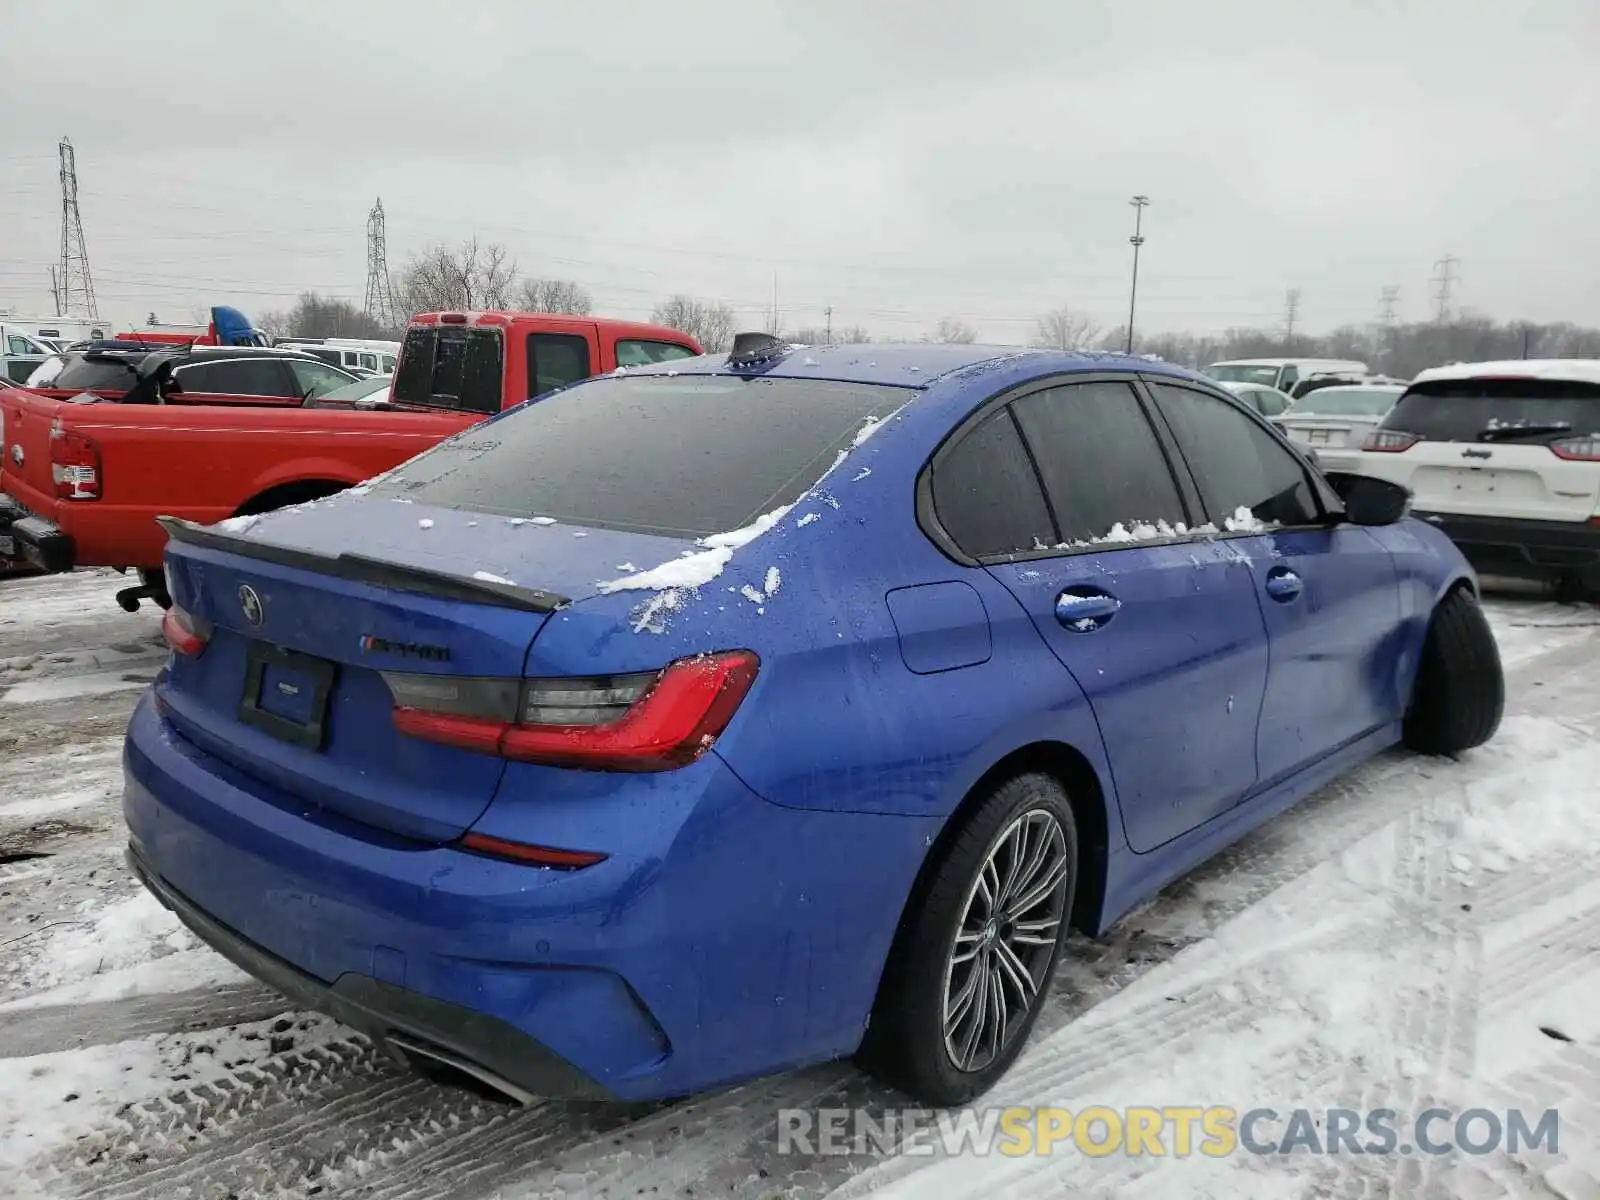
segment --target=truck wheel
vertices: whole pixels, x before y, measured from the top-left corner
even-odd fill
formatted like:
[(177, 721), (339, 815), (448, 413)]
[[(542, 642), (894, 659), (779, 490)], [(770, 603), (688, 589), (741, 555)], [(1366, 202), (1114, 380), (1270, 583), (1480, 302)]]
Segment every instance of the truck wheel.
[(144, 569), (140, 569), (138, 573), (142, 585), (148, 589), (148, 597), (154, 603), (164, 610), (172, 608), (171, 598), (166, 589), (166, 579), (163, 571)]
[(1078, 836), (1068, 796), (1055, 777), (1029, 772), (994, 785), (961, 822), (912, 894), (888, 961), (858, 1061), (867, 1070), (921, 1102), (936, 1106), (960, 1105), (987, 1091), (1017, 1059), (1043, 1006), (1069, 918), (1078, 869)]
[(1410, 706), (1403, 725), (1403, 740), (1410, 749), (1429, 755), (1454, 755), (1486, 743), (1498, 729), (1504, 710), (1504, 675), (1496, 641), (1479, 603), (1469, 589), (1460, 587), (1448, 594), (1434, 610), (1425, 639)]

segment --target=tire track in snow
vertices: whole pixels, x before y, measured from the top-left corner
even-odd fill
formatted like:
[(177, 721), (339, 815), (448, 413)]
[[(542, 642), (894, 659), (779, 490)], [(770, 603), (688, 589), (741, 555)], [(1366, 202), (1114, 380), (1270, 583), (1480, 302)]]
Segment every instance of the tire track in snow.
[(269, 988), (253, 983), (138, 996), (128, 999), (0, 1011), (0, 1057), (18, 1058), (163, 1034), (192, 1033), (267, 1019), (291, 1011), (291, 1002)]

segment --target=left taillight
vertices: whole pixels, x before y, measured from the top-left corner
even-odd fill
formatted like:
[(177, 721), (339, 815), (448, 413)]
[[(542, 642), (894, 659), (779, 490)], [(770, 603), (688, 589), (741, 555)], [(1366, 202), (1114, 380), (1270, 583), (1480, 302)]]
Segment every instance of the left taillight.
[(101, 458), (96, 444), (84, 435), (58, 428), (51, 432), (51, 470), (56, 498), (75, 501), (98, 500), (102, 492)]
[(175, 604), (164, 612), (162, 623), (162, 632), (165, 642), (174, 652), (189, 658), (198, 657), (207, 646), (212, 630), (211, 624)]
[(595, 678), (492, 679), (383, 673), (394, 701), (393, 719), (397, 729), (412, 737), (517, 761), (588, 770), (646, 772), (673, 770), (700, 758), (727, 726), (756, 678), (760, 661), (752, 651), (738, 650), (680, 659), (661, 671)]

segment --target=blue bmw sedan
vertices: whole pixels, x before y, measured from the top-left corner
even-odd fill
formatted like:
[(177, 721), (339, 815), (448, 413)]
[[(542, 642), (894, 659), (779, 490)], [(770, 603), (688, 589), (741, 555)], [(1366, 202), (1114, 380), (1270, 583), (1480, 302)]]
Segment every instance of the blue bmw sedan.
[(584, 381), (481, 423), (368, 484), (308, 505), (205, 527), (168, 519), (169, 661), (133, 714), (124, 749), (130, 863), (145, 885), (215, 949), (299, 1002), (334, 1015), (422, 1069), (461, 1072), (510, 1097), (663, 1098), (845, 1055), (928, 1104), (959, 1104), (985, 1091), (1016, 1059), (1040, 1010), (1069, 927), (1097, 935), (1162, 886), (1344, 771), (1393, 745), (1452, 755), (1490, 739), (1503, 712), (1503, 674), (1473, 573), (1446, 536), (1408, 516), (1405, 491), (1377, 479), (1322, 473), (1266, 421), (1200, 375), (1140, 358), (943, 345), (806, 348), (742, 334), (732, 351)]

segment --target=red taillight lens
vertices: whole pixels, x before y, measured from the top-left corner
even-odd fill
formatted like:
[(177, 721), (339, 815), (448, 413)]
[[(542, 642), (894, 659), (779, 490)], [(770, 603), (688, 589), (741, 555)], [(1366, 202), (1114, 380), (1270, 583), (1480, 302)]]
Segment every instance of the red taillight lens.
[(733, 651), (678, 660), (660, 672), (602, 678), (544, 679), (517, 681), (384, 673), (395, 701), (393, 719), (399, 731), (426, 740), (521, 761), (581, 769), (641, 772), (665, 771), (689, 764), (706, 751), (729, 723), (756, 677), (760, 662), (752, 651)]
[(51, 468), (56, 498), (67, 500), (98, 500), (101, 494), (101, 460), (96, 444), (85, 436), (57, 428), (51, 432)]
[(1549, 443), (1549, 449), (1561, 459), (1575, 461), (1600, 461), (1600, 434), (1592, 434), (1587, 436), (1567, 438)]
[(1399, 430), (1374, 430), (1367, 435), (1361, 448), (1365, 451), (1396, 453), (1406, 451), (1423, 439), (1419, 435)]
[(461, 848), (489, 856), (532, 865), (562, 869), (580, 869), (604, 861), (607, 855), (593, 852), (569, 850), (526, 844), (469, 832), (456, 843)]
[(439, 318), (440, 324), (467, 324), (467, 318), (464, 313), (442, 313)]
[(177, 605), (173, 605), (164, 614), (161, 627), (164, 640), (174, 652), (191, 658), (198, 657), (207, 646), (212, 631), (209, 623), (189, 613)]

